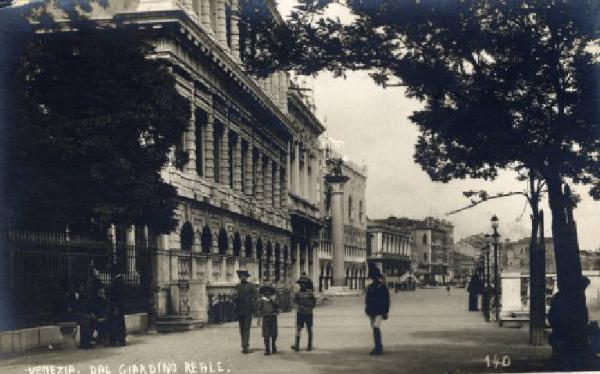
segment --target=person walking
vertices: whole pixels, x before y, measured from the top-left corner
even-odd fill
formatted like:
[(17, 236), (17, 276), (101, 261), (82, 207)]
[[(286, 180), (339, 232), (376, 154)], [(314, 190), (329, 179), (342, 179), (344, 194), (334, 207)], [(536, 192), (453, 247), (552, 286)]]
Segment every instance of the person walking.
[(111, 287), (109, 295), (109, 309), (106, 321), (108, 336), (108, 346), (126, 346), (126, 336), (127, 336), (125, 320), (125, 291), (124, 274), (117, 274)]
[(276, 291), (271, 285), (267, 285), (260, 287), (259, 291), (261, 297), (258, 303), (260, 314), (262, 318), (262, 335), (264, 340), (265, 350), (265, 355), (275, 354), (277, 353), (276, 342), (278, 333), (277, 316), (279, 312), (279, 304), (275, 297)]
[(242, 353), (246, 354), (249, 353), (249, 349), (250, 330), (254, 311), (255, 313), (257, 302), (257, 291), (256, 286), (247, 281), (250, 275), (247, 270), (238, 270), (237, 272), (240, 282), (235, 286), (232, 298), (237, 310), (241, 340)]
[(312, 282), (307, 276), (301, 276), (297, 282), (301, 288), (294, 296), (294, 300), (297, 306), (296, 321), (296, 327), (295, 344), (291, 347), (295, 352), (299, 351), (301, 332), (304, 326), (306, 326), (308, 337), (307, 351), (312, 351), (313, 347), (313, 310), (316, 304), (316, 299), (312, 290)]
[(468, 311), (478, 311), (478, 297), (481, 292), (482, 287), (482, 283), (477, 272), (471, 278), (468, 285), (467, 290), (469, 294)]
[(370, 355), (382, 355), (383, 351), (382, 338), (380, 329), (382, 321), (387, 319), (390, 305), (389, 291), (386, 285), (382, 282), (383, 276), (378, 268), (373, 268), (369, 276), (372, 280), (372, 284), (369, 285), (366, 291), (365, 302), (365, 313), (369, 316), (374, 340), (374, 348), (370, 353)]

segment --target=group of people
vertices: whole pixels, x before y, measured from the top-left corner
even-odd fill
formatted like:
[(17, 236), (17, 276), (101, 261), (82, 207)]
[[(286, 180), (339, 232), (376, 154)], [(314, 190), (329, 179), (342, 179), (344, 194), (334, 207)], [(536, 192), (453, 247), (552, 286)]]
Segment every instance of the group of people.
[[(256, 309), (261, 320), (262, 332), (265, 347), (264, 354), (269, 355), (278, 353), (276, 342), (278, 334), (277, 317), (280, 311), (280, 307), (275, 288), (269, 285), (264, 285), (258, 288), (248, 281), (250, 274), (244, 269), (237, 272), (240, 281), (234, 289), (233, 298), (237, 310), (241, 340), (242, 353), (249, 354), (249, 343), (252, 318)], [(367, 287), (365, 301), (365, 312), (370, 320), (374, 342), (374, 349), (369, 353), (373, 355), (383, 355), (381, 328), (382, 321), (387, 319), (390, 306), (389, 290), (383, 281), (383, 277), (378, 268), (374, 268), (369, 275), (373, 282)], [(305, 327), (307, 332), (307, 351), (313, 351), (313, 310), (316, 305), (316, 298), (314, 294), (313, 281), (303, 272), (296, 282), (299, 286), (299, 290), (294, 295), (294, 302), (296, 306), (296, 328), (295, 341), (291, 348), (294, 352), (299, 352), (302, 331)]]
[(79, 348), (88, 349), (98, 344), (103, 344), (109, 346), (124, 346), (126, 342), (126, 331), (124, 313), (124, 297), (123, 293), (124, 283), (122, 274), (117, 275), (111, 286), (107, 296), (103, 283), (97, 278), (92, 270), (85, 281), (71, 284), (66, 292), (61, 309), (60, 320), (66, 322), (75, 322), (79, 325), (80, 335)]

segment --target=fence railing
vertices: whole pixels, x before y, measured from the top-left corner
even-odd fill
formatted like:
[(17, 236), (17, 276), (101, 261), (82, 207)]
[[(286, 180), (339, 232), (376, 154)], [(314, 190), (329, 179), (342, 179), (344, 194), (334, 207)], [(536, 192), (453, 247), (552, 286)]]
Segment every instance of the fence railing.
[(236, 308), (231, 295), (223, 294), (217, 295), (209, 295), (208, 298), (208, 323), (217, 323), (232, 322), (237, 320), (237, 315)]
[(149, 284), (149, 277), (147, 273), (150, 248), (120, 244), (115, 245), (105, 240), (67, 233), (33, 232), (22, 230), (1, 231), (0, 246), (0, 282), (0, 305), (4, 306), (3, 317), (0, 321), (0, 330), (4, 330), (54, 322), (55, 317), (59, 315), (68, 289), (87, 282), (92, 273), (108, 293), (114, 274), (123, 273), (124, 285), (123, 293), (127, 311), (140, 311), (145, 309), (148, 304), (148, 294), (145, 290)]

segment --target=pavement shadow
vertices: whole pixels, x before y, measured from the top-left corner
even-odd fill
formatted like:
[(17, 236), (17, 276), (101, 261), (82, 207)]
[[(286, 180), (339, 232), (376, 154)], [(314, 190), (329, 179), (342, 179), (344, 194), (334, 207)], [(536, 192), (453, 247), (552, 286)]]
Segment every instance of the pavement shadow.
[(288, 361), (292, 362), (301, 361), (311, 367), (310, 372), (328, 374), (346, 374), (350, 372), (364, 373), (375, 372), (379, 374), (386, 373), (471, 373), (536, 372), (544, 371), (548, 369), (545, 355), (532, 356), (529, 352), (518, 356), (511, 355), (510, 362), (505, 361), (504, 367), (501, 360), (495, 364), (493, 360), (488, 364), (483, 353), (479, 354), (463, 347), (440, 344), (435, 345), (409, 346), (386, 346), (384, 356), (371, 356), (363, 349), (332, 349), (283, 355), (279, 357), (282, 361)]
[(411, 332), (410, 336), (420, 339), (424, 339), (441, 340), (454, 343), (473, 345), (485, 344), (510, 345), (520, 345), (527, 346), (528, 334), (526, 330), (504, 329), (490, 329), (483, 330), (480, 328), (454, 328), (456, 329), (434, 330), (425, 331), (425, 330)]

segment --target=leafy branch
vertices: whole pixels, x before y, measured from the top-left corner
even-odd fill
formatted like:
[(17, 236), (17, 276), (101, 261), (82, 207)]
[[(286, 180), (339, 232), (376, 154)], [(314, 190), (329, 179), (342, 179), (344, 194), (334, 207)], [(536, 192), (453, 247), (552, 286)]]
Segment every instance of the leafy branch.
[(525, 197), (529, 202), (530, 196), (526, 191), (518, 191), (504, 192), (498, 193), (494, 195), (489, 195), (488, 191), (482, 190), (477, 191), (475, 190), (463, 191), (463, 194), (465, 197), (470, 199), (470, 204), (466, 206), (450, 211), (445, 214), (446, 216), (458, 213), (465, 210), (469, 209), (486, 202), (491, 200), (513, 196), (520, 195)]

